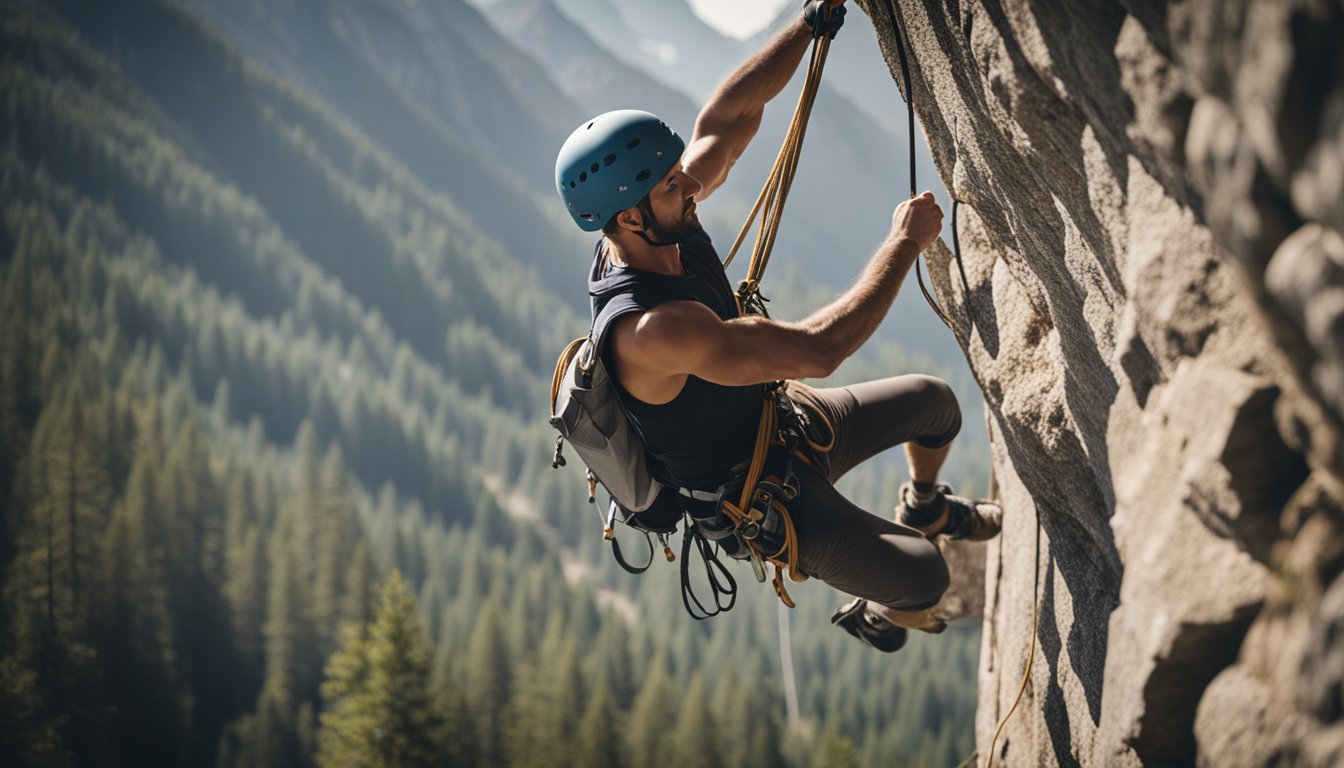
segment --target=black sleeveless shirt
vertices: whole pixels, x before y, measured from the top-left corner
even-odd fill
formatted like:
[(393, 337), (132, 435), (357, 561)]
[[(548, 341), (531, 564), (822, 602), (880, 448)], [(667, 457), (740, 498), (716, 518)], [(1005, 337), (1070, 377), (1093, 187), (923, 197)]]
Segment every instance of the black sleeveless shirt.
[(594, 320), (594, 338), (630, 420), (642, 436), (653, 463), (653, 474), (665, 484), (707, 490), (717, 488), (727, 477), (732, 466), (750, 458), (759, 421), (764, 385), (726, 387), (689, 375), (679, 395), (664, 405), (650, 405), (629, 394), (617, 379), (606, 335), (613, 321), (626, 314), (644, 312), (666, 301), (689, 300), (704, 304), (725, 321), (739, 316), (733, 293), (708, 235), (701, 229), (681, 244), (680, 251), (685, 275), (673, 276), (611, 265), (603, 254), (603, 242), (598, 242), (588, 285)]

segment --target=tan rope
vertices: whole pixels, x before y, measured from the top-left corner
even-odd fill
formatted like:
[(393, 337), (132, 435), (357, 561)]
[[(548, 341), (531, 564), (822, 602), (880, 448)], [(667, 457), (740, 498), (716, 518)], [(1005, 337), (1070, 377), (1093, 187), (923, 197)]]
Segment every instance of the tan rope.
[[(760, 221), (746, 278), (739, 285), (736, 296), (739, 312), (747, 315), (749, 307), (765, 315), (761, 301), (751, 301), (757, 293), (775, 242), (785, 203), (799, 163), (804, 138), (823, 72), (830, 41), (829, 35), (814, 38), (806, 76), (789, 129), (761, 192), (722, 264), (725, 271), (729, 267), (759, 214)], [(764, 468), (765, 456), (774, 438), (776, 418), (774, 401), (765, 399), (755, 447), (741, 497), (736, 505), (725, 500), (723, 510), (736, 525), (746, 520)], [(785, 524), (785, 542), (779, 551), (771, 554), (763, 553), (754, 541), (746, 542), (755, 556), (775, 566), (773, 583), (777, 595), (788, 608), (795, 605), (784, 586), (783, 574), (786, 570), (790, 579), (796, 582), (807, 578), (799, 568), (797, 534), (787, 509), (780, 502), (771, 501)]]
[(1033, 604), (1031, 642), (1028, 658), (1017, 694), (1009, 710), (998, 723), (991, 741), (985, 768), (992, 768), (994, 763), (994, 752), (997, 741), (1004, 727), (1019, 705), (1029, 681), (1035, 655), (1038, 630), (1040, 563), (1040, 538), (1041, 524), (1038, 509), (1036, 515), (1035, 561), (1035, 571), (1033, 591)]
[[(763, 477), (768, 450), (775, 441), (777, 418), (775, 402), (768, 398), (764, 400), (755, 446), (742, 491), (737, 505), (725, 499), (722, 508), (726, 516), (737, 526), (750, 522), (761, 522), (752, 519), (753, 501)], [(765, 553), (754, 540), (744, 541), (757, 559), (775, 565), (773, 584), (776, 594), (788, 608), (796, 607), (784, 586), (783, 574), (786, 570), (791, 581), (800, 582), (807, 579), (798, 566), (798, 544), (796, 530), (787, 508), (777, 500), (772, 499), (769, 505), (776, 510), (785, 526), (784, 542), (775, 553)], [(772, 480), (782, 482), (784, 478), (776, 478)]]
[(814, 39), (806, 77), (791, 124), (765, 184), (723, 263), (724, 270), (728, 268), (744, 241), (758, 214), (761, 218), (746, 278), (740, 283), (737, 293), (739, 308), (745, 314), (747, 301), (757, 292), (775, 242), (785, 203), (799, 163), (807, 126), (821, 79), (831, 38), (824, 35)]

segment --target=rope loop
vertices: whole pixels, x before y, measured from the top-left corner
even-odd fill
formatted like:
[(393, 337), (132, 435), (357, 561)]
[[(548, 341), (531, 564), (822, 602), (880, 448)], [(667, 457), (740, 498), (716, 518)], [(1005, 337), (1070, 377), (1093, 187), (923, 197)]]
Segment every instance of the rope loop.
[(730, 266), (758, 215), (760, 219), (747, 276), (747, 280), (758, 286), (767, 266), (777, 235), (783, 211), (798, 165), (807, 126), (821, 80), (831, 37), (821, 36), (813, 40), (806, 78), (789, 129), (769, 175), (752, 209), (732, 245), (722, 265), (725, 270)]

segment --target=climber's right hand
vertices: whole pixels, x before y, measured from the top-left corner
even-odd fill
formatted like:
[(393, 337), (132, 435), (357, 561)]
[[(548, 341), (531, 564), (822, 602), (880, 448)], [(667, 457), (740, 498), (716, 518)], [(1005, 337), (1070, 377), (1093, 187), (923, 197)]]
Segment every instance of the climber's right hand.
[(925, 192), (898, 205), (893, 214), (892, 221), (891, 237), (899, 241), (909, 241), (921, 252), (940, 236), (943, 215), (930, 190)]
[(804, 0), (803, 7), (803, 21), (811, 28), (814, 39), (824, 36), (834, 39), (838, 30), (842, 27), (846, 10), (843, 6), (844, 0)]

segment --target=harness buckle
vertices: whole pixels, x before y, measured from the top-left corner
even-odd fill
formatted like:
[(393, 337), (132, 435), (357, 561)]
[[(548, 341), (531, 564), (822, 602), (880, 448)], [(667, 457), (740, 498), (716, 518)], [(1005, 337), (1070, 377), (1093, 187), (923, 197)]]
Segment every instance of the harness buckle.
[(764, 583), (767, 579), (766, 571), (763, 560), (755, 548), (751, 548), (751, 554), (750, 561), (753, 569), (754, 575), (758, 583)]
[(758, 521), (752, 520), (746, 520), (738, 527), (737, 532), (740, 537), (749, 542), (754, 541), (758, 538), (761, 532), (761, 527)]

